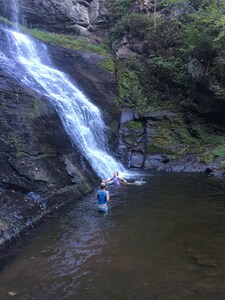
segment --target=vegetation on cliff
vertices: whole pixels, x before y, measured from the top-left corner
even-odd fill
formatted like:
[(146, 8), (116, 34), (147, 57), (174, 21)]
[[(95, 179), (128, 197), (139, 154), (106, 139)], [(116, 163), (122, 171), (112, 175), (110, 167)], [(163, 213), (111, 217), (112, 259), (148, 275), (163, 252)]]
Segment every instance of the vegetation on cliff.
[[(115, 20), (115, 24), (111, 29), (109, 37), (109, 44), (111, 44), (117, 58), (117, 71), (119, 91), (118, 101), (120, 105), (137, 109), (142, 117), (148, 116), (149, 111), (164, 110), (176, 111), (181, 115), (179, 128), (171, 123), (171, 128), (167, 130), (179, 137), (177, 143), (183, 141), (185, 150), (184, 155), (190, 148), (188, 144), (196, 145), (197, 152), (201, 152), (201, 162), (210, 163), (215, 158), (225, 155), (225, 146), (223, 141), (224, 127), (225, 123), (222, 116), (225, 111), (225, 53), (224, 49), (225, 23), (225, 3), (217, 0), (208, 1), (204, 0), (193, 1), (181, 0), (170, 0), (148, 1), (116, 0), (112, 6), (112, 10)], [(164, 133), (164, 140), (169, 140)], [(186, 137), (180, 136), (183, 131)]]
[[(136, 10), (134, 4), (139, 1), (133, 1), (129, 0), (125, 1), (117, 0), (114, 9), (115, 17), (117, 21), (110, 34), (110, 42), (113, 42), (116, 52), (122, 44), (131, 50), (129, 58), (120, 60), (119, 65), (122, 61), (127, 71), (127, 76), (134, 72), (138, 75), (140, 85), (144, 94), (149, 100), (148, 107), (155, 98), (162, 100), (165, 95), (165, 90), (175, 88), (178, 101), (183, 97), (193, 99), (193, 88), (196, 88), (196, 83), (206, 84), (214, 78), (214, 82), (223, 83), (225, 76), (225, 64), (224, 39), (225, 31), (224, 27), (225, 21), (224, 13), (225, 9), (225, 4), (220, 1), (207, 1), (203, 0), (195, 1), (195, 4), (189, 5), (190, 1), (180, 0), (166, 0), (158, 1), (156, 22), (154, 19), (154, 5), (149, 4), (149, 9), (148, 14), (144, 14)], [(128, 102), (126, 96), (122, 95), (125, 105)], [(224, 96), (222, 89), (221, 96)], [(131, 57), (132, 55), (132, 63), (130, 63)]]
[[(102, 55), (106, 55), (108, 52), (104, 44), (95, 44), (86, 37), (70, 35), (66, 34), (59, 34), (42, 30), (41, 30), (34, 28), (29, 28), (22, 25), (19, 25), (20, 30), (25, 34), (29, 35), (43, 42), (53, 45), (61, 46), (68, 49), (86, 52), (91, 52), (96, 53)], [(2, 23), (10, 27), (13, 27), (13, 23), (10, 21), (0, 16), (0, 23)]]

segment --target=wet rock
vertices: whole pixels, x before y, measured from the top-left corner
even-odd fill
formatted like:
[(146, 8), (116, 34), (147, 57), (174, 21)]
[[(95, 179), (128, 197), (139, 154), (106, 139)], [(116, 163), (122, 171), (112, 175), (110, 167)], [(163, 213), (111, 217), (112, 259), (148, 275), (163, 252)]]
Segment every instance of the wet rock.
[(117, 110), (113, 101), (117, 95), (117, 91), (116, 78), (114, 74), (101, 67), (101, 64), (105, 61), (112, 58), (109, 56), (104, 56), (94, 53), (90, 53), (70, 50), (55, 46), (50, 46), (49, 44), (48, 48), (52, 59), (57, 68), (69, 74), (70, 78), (76, 82), (83, 93), (89, 97), (91, 101), (101, 108), (103, 112), (104, 119), (107, 125), (119, 118)]
[(149, 112), (146, 114), (146, 118), (153, 121), (160, 121), (164, 119), (168, 119), (176, 117), (178, 114), (174, 112), (165, 110), (166, 111), (162, 111), (161, 110), (157, 111)]
[(116, 51), (116, 54), (117, 58), (124, 59), (128, 58), (135, 54), (135, 52), (134, 52), (126, 46), (121, 46), (123, 47), (119, 47)]
[(144, 159), (144, 153), (140, 154), (142, 153), (132, 153), (131, 156), (130, 163), (130, 167), (138, 168), (142, 168), (143, 167)]
[(118, 149), (119, 149), (118, 153), (120, 158), (125, 165), (129, 167), (137, 167), (139, 168), (143, 166), (145, 149), (145, 127), (143, 123), (139, 120), (137, 115), (136, 110), (130, 109), (123, 109), (121, 117), (121, 123), (119, 131), (119, 145)]
[(137, 119), (139, 119), (138, 114), (136, 110), (137, 109), (125, 108), (123, 110), (122, 108), (120, 121), (121, 125), (126, 122), (131, 121)]
[(197, 155), (188, 155), (188, 154), (183, 157), (179, 159), (174, 159), (167, 163), (166, 166), (160, 166), (159, 170), (163, 170), (173, 172), (186, 172), (201, 173), (206, 172), (207, 168), (207, 165), (199, 161), (199, 156)]
[(157, 154), (155, 155), (146, 155), (145, 161), (144, 164), (144, 168), (147, 169), (158, 169), (160, 168), (163, 169), (167, 167), (164, 165), (169, 163), (171, 159), (170, 156), (166, 155), (163, 155)]

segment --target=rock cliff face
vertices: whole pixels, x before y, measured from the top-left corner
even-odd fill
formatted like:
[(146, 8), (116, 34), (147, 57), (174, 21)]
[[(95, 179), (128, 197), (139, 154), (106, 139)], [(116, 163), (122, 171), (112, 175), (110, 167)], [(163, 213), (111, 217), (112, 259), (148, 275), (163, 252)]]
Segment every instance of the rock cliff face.
[[(62, 1), (56, 0), (19, 0), (20, 10), (20, 22), (29, 26), (43, 29), (49, 31), (77, 33), (87, 35), (97, 28), (106, 26), (109, 19), (109, 16), (107, 8), (107, 1), (103, 0), (66, 0)], [(0, 1), (0, 15), (5, 15), (7, 18), (12, 19), (11, 6), (11, 1)]]
[[(199, 32), (199, 36), (204, 43), (196, 44), (190, 39), (187, 46), (188, 35), (185, 28), (189, 27), (190, 33), (196, 27), (196, 23), (192, 23), (191, 28), (187, 23), (191, 22), (191, 16), (194, 11), (200, 17), (201, 13), (197, 9), (194, 2), (187, 1), (183, 4), (170, 1), (170, 7), (157, 7), (156, 23), (157, 27), (153, 31), (154, 15), (151, 19), (154, 1), (145, 1), (139, 0), (130, 2), (129, 12), (123, 20), (117, 23), (120, 27), (119, 35), (115, 25), (115, 31), (112, 30), (112, 48), (117, 59), (117, 73), (120, 102), (123, 107), (121, 119), (119, 150), (119, 154), (128, 167), (173, 171), (196, 172), (205, 172), (214, 175), (225, 176), (225, 145), (224, 141), (225, 125), (224, 117), (225, 111), (225, 93), (224, 78), (220, 70), (224, 69), (224, 54), (219, 49), (218, 44), (206, 43), (206, 35), (202, 31), (204, 24)], [(215, 32), (212, 25), (209, 40), (213, 40)], [(213, 67), (209, 72), (209, 65)], [(172, 27), (176, 28), (173, 33)], [(186, 54), (182, 52), (185, 48)], [(217, 70), (216, 66), (221, 66)]]
[[(73, 146), (65, 133), (58, 115), (46, 99), (23, 87), (19, 79), (12, 79), (2, 62), (0, 69), (0, 164), (1, 168), (0, 177), (0, 247), (23, 232), (29, 227), (42, 220), (49, 213), (66, 203), (83, 195), (95, 187), (99, 180), (88, 163)], [(105, 58), (94, 54), (89, 55), (71, 51), (56, 47), (50, 47), (49, 51), (52, 55), (53, 60), (64, 70), (68, 71), (92, 99), (99, 104), (109, 101), (116, 92), (114, 76), (110, 73), (98, 66)], [(4, 31), (0, 29), (0, 36), (1, 50), (5, 53), (9, 50), (6, 36)], [(105, 108), (105, 119), (110, 122), (109, 114)]]
[(62, 127), (58, 116), (45, 99), (40, 97), (22, 88), (15, 82), (0, 71), (0, 76), (1, 80), (0, 87), (1, 93), (0, 126), (0, 158), (1, 172), (0, 176), (1, 214), (1, 222), (0, 245), (12, 238), (23, 230), (42, 218), (48, 213), (58, 208), (67, 202), (72, 200), (80, 196), (90, 190), (95, 176), (86, 161), (73, 148)]

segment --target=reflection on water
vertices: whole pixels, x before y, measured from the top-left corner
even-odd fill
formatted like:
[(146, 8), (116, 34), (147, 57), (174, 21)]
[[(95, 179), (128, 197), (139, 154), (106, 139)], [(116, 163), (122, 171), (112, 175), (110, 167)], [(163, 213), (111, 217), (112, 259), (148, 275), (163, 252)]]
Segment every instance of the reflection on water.
[(0, 275), (0, 300), (13, 299), (9, 292), (17, 293), (13, 298), (21, 300), (84, 299), (96, 300), (100, 299), (143, 300), (141, 299), (164, 300), (199, 300), (224, 299), (225, 293), (225, 188), (223, 181), (201, 175), (183, 174), (155, 174), (145, 178), (147, 184), (138, 186), (133, 185), (123, 186), (119, 189), (109, 188), (111, 196), (109, 215), (98, 214), (94, 192), (72, 204), (67, 208), (54, 215), (54, 220), (50, 220), (38, 228), (24, 245), (8, 251), (2, 259)]

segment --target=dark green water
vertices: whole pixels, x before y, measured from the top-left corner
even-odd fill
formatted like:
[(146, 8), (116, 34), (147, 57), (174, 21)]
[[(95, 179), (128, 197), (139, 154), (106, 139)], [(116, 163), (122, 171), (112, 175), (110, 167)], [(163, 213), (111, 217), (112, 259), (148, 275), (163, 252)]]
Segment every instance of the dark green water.
[[(153, 174), (145, 179), (147, 184), (140, 186), (124, 186), (119, 190), (108, 188), (111, 194), (110, 211), (107, 216), (101, 214), (96, 211), (96, 204), (93, 193), (77, 201), (54, 215), (54, 218), (33, 231), (32, 235), (23, 245), (7, 251), (2, 261), (0, 273), (0, 300), (17, 299), (29, 300), (74, 299), (95, 300), (99, 299), (122, 300), (141, 300), (145, 299), (154, 300), (204, 300), (225, 299), (225, 183), (221, 180), (200, 175), (184, 174)], [(15, 296), (10, 295), (9, 292), (15, 292)]]

